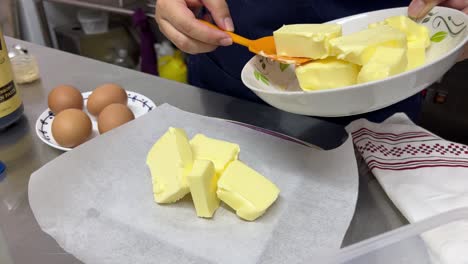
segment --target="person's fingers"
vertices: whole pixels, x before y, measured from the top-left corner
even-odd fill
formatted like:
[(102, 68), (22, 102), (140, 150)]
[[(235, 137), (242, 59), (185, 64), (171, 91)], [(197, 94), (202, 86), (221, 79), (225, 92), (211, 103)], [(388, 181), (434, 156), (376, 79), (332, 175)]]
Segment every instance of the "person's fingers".
[(412, 18), (419, 18), (423, 17), (429, 13), (433, 7), (445, 1), (443, 0), (413, 0), (408, 7), (408, 16)]
[(212, 45), (199, 41), (181, 33), (168, 22), (163, 20), (158, 23), (161, 32), (163, 33), (181, 50), (187, 53), (192, 54), (204, 53), (212, 51), (216, 49), (218, 45)]
[(435, 6), (440, 4), (444, 6), (450, 7), (456, 9), (461, 10), (465, 13), (468, 13), (468, 0), (412, 0), (408, 8), (408, 15), (413, 18), (420, 18), (425, 16)]
[(445, 0), (412, 0), (408, 8), (408, 16), (412, 18), (416, 18), (417, 19), (423, 17), (435, 6), (443, 2)]
[(222, 31), (210, 28), (197, 20), (192, 12), (185, 5), (185, 1), (173, 0), (169, 0), (174, 2), (169, 3), (171, 6), (165, 10), (166, 12), (162, 14), (162, 18), (169, 23), (176, 29), (189, 37), (211, 45), (216, 45), (227, 46), (232, 44), (232, 40), (228, 34)]
[(203, 3), (199, 0), (186, 0), (186, 3), (189, 8), (192, 12), (197, 18), (197, 16), (203, 8)]
[(460, 10), (464, 10), (464, 9), (468, 8), (468, 1), (464, 0), (447, 0), (442, 3), (443, 6), (445, 6)]
[(214, 22), (211, 15), (208, 13), (207, 13), (203, 15), (202, 19), (208, 22), (213, 23), (214, 23)]
[[(468, 0), (412, 0), (408, 8), (408, 15), (413, 18), (420, 18), (425, 16), (435, 6), (441, 4), (441, 5), (449, 7), (460, 10), (466, 14), (468, 14)], [(462, 53), (458, 59), (458, 61), (462, 61), (468, 59), (468, 44), (465, 44), (464, 49)]]
[(203, 2), (206, 7), (210, 12), (213, 19), (219, 27), (223, 28), (225, 30), (230, 31), (234, 31), (234, 26), (229, 10), (228, 6), (225, 0), (203, 0)]
[(458, 62), (463, 61), (467, 59), (468, 59), (468, 44), (465, 44), (464, 47), (464, 49), (461, 55), (459, 56), (458, 61)]
[[(227, 33), (220, 30), (213, 29), (205, 25), (196, 19), (190, 8), (199, 8), (203, 3), (199, 0), (158, 0), (156, 6), (156, 20), (164, 34), (180, 48), (184, 51), (192, 53), (200, 53), (200, 52), (213, 50), (215, 46), (227, 46), (232, 44), (232, 39)], [(194, 47), (199, 44), (201, 47)]]
[(185, 3), (186, 1), (188, 7), (202, 7), (203, 5), (203, 3), (199, 0), (185, 0)]

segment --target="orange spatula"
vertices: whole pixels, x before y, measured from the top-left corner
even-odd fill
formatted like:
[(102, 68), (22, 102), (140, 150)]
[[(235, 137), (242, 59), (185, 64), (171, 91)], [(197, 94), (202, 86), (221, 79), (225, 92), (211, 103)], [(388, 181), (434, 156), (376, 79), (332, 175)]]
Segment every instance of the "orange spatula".
[(300, 65), (308, 62), (313, 60), (309, 58), (297, 57), (281, 56), (277, 55), (276, 50), (275, 44), (273, 36), (269, 36), (260, 38), (255, 40), (251, 40), (243, 37), (231, 32), (222, 29), (204, 20), (199, 20), (203, 23), (213, 28), (224, 31), (230, 35), (234, 43), (242, 45), (248, 48), (252, 52), (259, 55), (287, 64), (293, 64)]

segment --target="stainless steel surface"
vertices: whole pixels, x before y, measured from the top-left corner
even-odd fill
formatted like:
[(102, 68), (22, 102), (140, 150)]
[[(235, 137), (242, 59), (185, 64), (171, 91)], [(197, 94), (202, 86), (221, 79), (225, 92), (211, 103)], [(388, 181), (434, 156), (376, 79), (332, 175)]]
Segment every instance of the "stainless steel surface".
[(0, 2), (0, 27), (2, 28), (3, 34), (13, 37), (18, 37), (18, 33), (17, 16), (18, 16), (17, 9), (16, 1), (14, 0), (4, 0)]
[(34, 2), (38, 14), (40, 26), (44, 40), (45, 45), (50, 46), (52, 46), (52, 39), (51, 32), (50, 30), (48, 21), (45, 10), (44, 2), (43, 0), (39, 0)]
[[(15, 264), (57, 264), (80, 263), (77, 259), (63, 251), (52, 238), (40, 230), (29, 207), (27, 191), (29, 178), (32, 172), (63, 153), (41, 142), (34, 131), (34, 124), (40, 113), (47, 108), (47, 93), (58, 84), (71, 84), (83, 91), (88, 91), (105, 82), (116, 82), (131, 90), (144, 94), (159, 104), (166, 102), (182, 109), (200, 114), (245, 122), (284, 133), (327, 149), (339, 146), (347, 136), (341, 127), (312, 118), (290, 114), (262, 105), (252, 103), (133, 71), (24, 42), (7, 38), (8, 46), (19, 43), (29, 50), (38, 60), (42, 79), (32, 84), (20, 86), (25, 107), (24, 117), (15, 125), (4, 131), (0, 131), (0, 158), (7, 166), (7, 177), (0, 184), (0, 263)], [(343, 244), (348, 245), (376, 235), (405, 224), (404, 220), (397, 212), (376, 182), (371, 176), (363, 173), (360, 182), (360, 191), (356, 212)]]
[[(132, 15), (134, 11), (137, 7), (140, 7), (144, 9), (148, 6), (146, 5), (131, 5), (123, 7), (119, 7), (100, 4), (96, 3), (92, 3), (78, 0), (40, 0), (42, 1), (46, 1), (64, 4), (80, 7), (93, 9), (105, 11), (118, 14), (125, 15)], [(147, 12), (147, 16), (154, 18), (154, 13), (152, 12)]]

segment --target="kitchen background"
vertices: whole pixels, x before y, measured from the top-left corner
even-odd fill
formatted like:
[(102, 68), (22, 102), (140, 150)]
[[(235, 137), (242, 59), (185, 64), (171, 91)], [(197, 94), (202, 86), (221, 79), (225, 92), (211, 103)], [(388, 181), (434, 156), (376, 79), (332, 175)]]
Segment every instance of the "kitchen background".
[[(6, 35), (114, 64), (124, 67), (156, 74), (150, 70), (140, 67), (149, 63), (158, 64), (158, 74), (162, 77), (186, 83), (187, 70), (184, 61), (184, 54), (176, 50), (164, 37), (159, 31), (153, 19), (155, 0), (0, 0), (0, 22)], [(468, 61), (463, 61), (454, 67), (437, 83), (428, 88), (425, 95), (423, 108), (420, 118), (420, 122), (422, 126), (443, 137), (455, 141), (468, 144)], [(141, 41), (148, 38), (155, 41), (153, 58), (146, 56), (150, 61), (142, 63), (140, 59)], [(134, 10), (140, 10), (137, 15)], [(138, 21), (138, 26), (133, 25)]]

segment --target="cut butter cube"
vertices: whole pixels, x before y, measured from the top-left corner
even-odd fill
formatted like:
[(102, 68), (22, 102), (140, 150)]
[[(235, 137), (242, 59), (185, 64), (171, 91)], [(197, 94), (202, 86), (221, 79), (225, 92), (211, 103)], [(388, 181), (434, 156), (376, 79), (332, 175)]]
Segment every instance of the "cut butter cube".
[(231, 143), (226, 141), (210, 138), (202, 134), (197, 134), (192, 139), (190, 143), (192, 150), (194, 159), (203, 159), (212, 161), (214, 164), (216, 172), (219, 174), (225, 169), (229, 162), (237, 159), (240, 151), (240, 148), (238, 144)]
[(337, 88), (356, 84), (356, 79), (360, 69), (358, 65), (328, 57), (327, 59), (314, 61), (304, 65), (298, 66), (295, 71), (301, 88), (304, 90), (313, 90)]
[(237, 215), (245, 220), (252, 221), (261, 216), (273, 203), (277, 198), (280, 191), (277, 186), (260, 174), (240, 161), (237, 160), (230, 163), (226, 169), (218, 182), (218, 186), (217, 195), (222, 201), (235, 210)]
[(360, 65), (366, 64), (374, 54), (378, 47), (406, 48), (407, 44), (406, 35), (399, 30), (387, 25), (384, 25), (371, 28), (347, 35), (330, 40), (330, 43), (332, 47), (332, 54), (343, 60)]
[(420, 41), (409, 41), (408, 44), (408, 52), (407, 50), (408, 63), (407, 70), (411, 70), (424, 64), (426, 60), (426, 48), (424, 42)]
[(429, 32), (428, 28), (415, 22), (406, 16), (392, 16), (394, 17), (386, 18), (384, 22), (388, 25), (397, 29), (405, 33), (407, 37), (407, 41), (410, 42), (414, 41), (418, 41), (423, 43), (425, 48), (429, 46), (431, 42), (430, 41)]
[(273, 32), (277, 54), (282, 56), (299, 57), (305, 57), (315, 59), (322, 59), (328, 57), (330, 54), (330, 48), (329, 41), (334, 38), (338, 37), (342, 35), (342, 30), (341, 25), (335, 24), (295, 24), (291, 25), (286, 25)]
[(171, 127), (152, 147), (147, 156), (146, 163), (150, 169), (152, 178), (154, 198), (157, 203), (172, 203), (184, 197), (189, 191), (186, 176), (192, 168), (193, 160), (192, 153), (188, 139), (184, 130)]
[(384, 25), (386, 25), (386, 22), (384, 21), (380, 21), (378, 22), (372, 23), (368, 25), (368, 28), (374, 28)]
[(200, 217), (211, 218), (218, 207), (219, 207), (220, 201), (216, 194), (217, 188), (217, 180), (216, 173), (214, 167), (213, 162), (206, 160), (195, 160), (192, 170), (188, 175), (187, 178), (192, 198), (196, 211), (197, 215)]
[(407, 62), (406, 49), (398, 48), (378, 47), (372, 58), (370, 59), (368, 63), (364, 65), (358, 75), (357, 80), (358, 83), (368, 82), (383, 79), (400, 73), (406, 70)]

